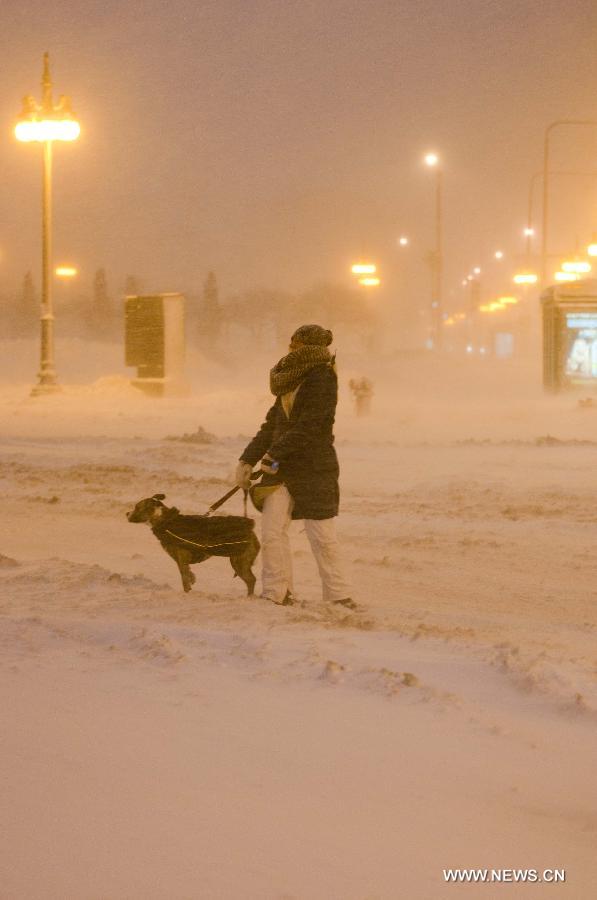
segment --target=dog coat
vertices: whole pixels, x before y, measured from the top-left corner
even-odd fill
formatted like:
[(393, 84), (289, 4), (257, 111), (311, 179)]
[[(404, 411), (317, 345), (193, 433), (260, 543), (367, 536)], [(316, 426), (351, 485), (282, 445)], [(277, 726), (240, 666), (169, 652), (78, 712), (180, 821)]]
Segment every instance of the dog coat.
[(177, 508), (170, 508), (151, 529), (166, 551), (173, 543), (178, 547), (187, 549), (194, 554), (204, 556), (231, 556), (242, 553), (250, 542), (254, 527), (254, 520), (239, 516), (216, 516), (210, 517), (180, 514)]

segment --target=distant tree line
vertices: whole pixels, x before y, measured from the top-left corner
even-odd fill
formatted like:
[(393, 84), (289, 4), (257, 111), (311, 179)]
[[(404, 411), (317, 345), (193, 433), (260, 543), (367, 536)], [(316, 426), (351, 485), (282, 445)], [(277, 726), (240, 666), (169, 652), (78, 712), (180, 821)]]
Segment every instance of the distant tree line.
[[(353, 288), (321, 283), (299, 293), (259, 288), (244, 291), (221, 300), (215, 272), (209, 272), (200, 294), (187, 293), (186, 316), (187, 343), (206, 355), (218, 357), (226, 355), (226, 345), (231, 336), (256, 348), (270, 346), (273, 342), (282, 347), (286, 346), (291, 333), (301, 322), (320, 322), (333, 329), (340, 325), (357, 328), (373, 326), (374, 317), (361, 292)], [(77, 337), (90, 340), (118, 341), (123, 339), (124, 329), (123, 297), (145, 293), (143, 283), (133, 275), (127, 276), (122, 292), (114, 293), (110, 288), (105, 269), (99, 267), (88, 285), (82, 285), (78, 278), (53, 284), (53, 300), (57, 337)], [(15, 338), (33, 337), (39, 335), (40, 294), (31, 272), (26, 272), (18, 290), (0, 300), (0, 325), (3, 336)]]
[(230, 337), (243, 338), (255, 348), (271, 347), (272, 342), (282, 348), (287, 346), (290, 335), (298, 325), (308, 322), (320, 322), (333, 330), (340, 325), (369, 332), (375, 325), (375, 314), (361, 290), (321, 282), (303, 292), (297, 293), (261, 288), (247, 290), (229, 297), (220, 303), (215, 273), (209, 273), (201, 297), (188, 296), (187, 315), (189, 332), (195, 336), (195, 343), (207, 355), (221, 356)]
[[(116, 298), (110, 293), (105, 268), (98, 268), (89, 284), (82, 288), (77, 277), (72, 280), (55, 281), (53, 285), (53, 306), (56, 323), (56, 335), (88, 339), (113, 340), (122, 335), (123, 323), (122, 294)], [(41, 293), (30, 271), (23, 278), (20, 289), (2, 298), (0, 309), (0, 324), (3, 336), (15, 338), (35, 337), (39, 332)], [(134, 276), (127, 276), (124, 293), (138, 293), (141, 285)]]

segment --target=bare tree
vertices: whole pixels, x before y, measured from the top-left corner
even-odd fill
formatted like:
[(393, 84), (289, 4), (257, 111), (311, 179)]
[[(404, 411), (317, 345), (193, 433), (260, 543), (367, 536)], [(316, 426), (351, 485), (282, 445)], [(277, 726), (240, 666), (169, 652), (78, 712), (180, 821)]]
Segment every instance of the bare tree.
[(108, 292), (106, 273), (104, 268), (99, 268), (94, 275), (93, 284), (93, 293), (92, 308), (90, 318), (90, 323), (93, 335), (96, 337), (107, 337), (114, 329), (114, 312), (113, 305)]
[(33, 336), (36, 332), (40, 314), (39, 303), (33, 280), (32, 274), (29, 270), (24, 276), (21, 289), (16, 298), (16, 302), (12, 304), (11, 329), (10, 329), (15, 336)]

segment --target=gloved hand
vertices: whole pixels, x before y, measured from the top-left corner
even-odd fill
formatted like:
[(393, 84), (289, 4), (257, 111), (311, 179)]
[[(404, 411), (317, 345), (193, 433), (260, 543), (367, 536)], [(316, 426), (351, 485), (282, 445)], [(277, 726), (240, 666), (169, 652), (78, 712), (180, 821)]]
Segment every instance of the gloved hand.
[(260, 468), (262, 472), (269, 474), (277, 474), (277, 472), (280, 464), (273, 460), (269, 454), (265, 454), (262, 459)]
[(252, 472), (252, 466), (249, 464), (241, 460), (237, 466), (235, 474), (235, 483), (244, 490), (248, 490), (251, 483), (250, 477)]

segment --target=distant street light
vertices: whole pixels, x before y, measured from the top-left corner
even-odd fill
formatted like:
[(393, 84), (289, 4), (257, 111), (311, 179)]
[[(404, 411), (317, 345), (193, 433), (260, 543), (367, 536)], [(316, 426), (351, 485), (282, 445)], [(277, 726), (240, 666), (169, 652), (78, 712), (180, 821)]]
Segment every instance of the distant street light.
[(376, 271), (376, 265), (368, 263), (357, 263), (352, 265), (351, 270), (352, 274), (374, 274)]
[(434, 349), (441, 349), (442, 333), (442, 286), (443, 264), (443, 211), (442, 207), (443, 195), (443, 176), (439, 156), (434, 151), (426, 154), (424, 158), (425, 164), (436, 172), (435, 198), (435, 248), (430, 257), (432, 268), (432, 287), (431, 310), (433, 341)]
[(514, 275), (513, 280), (515, 284), (521, 285), (525, 285), (536, 284), (538, 280), (538, 276), (536, 273), (528, 272), (522, 272)]
[(591, 264), (587, 261), (575, 260), (570, 261), (564, 261), (561, 266), (562, 272), (577, 274), (586, 274), (590, 272), (592, 268)]
[(373, 276), (364, 276), (366, 277), (359, 278), (358, 281), (359, 284), (366, 287), (372, 287), (379, 286), (381, 282), (380, 278)]
[(542, 220), (541, 243), (541, 286), (545, 287), (546, 278), (548, 247), (548, 218), (549, 214), (548, 210), (549, 192), (549, 144), (551, 133), (555, 128), (565, 126), (597, 126), (597, 120), (583, 120), (571, 119), (569, 120), (557, 120), (549, 124), (545, 129), (544, 138), (543, 171), (542, 169), (543, 183)]
[(589, 245), (588, 244), (587, 250), (587, 254), (592, 257), (593, 257), (597, 256), (597, 242), (594, 237)]
[(401, 236), (399, 239), (399, 245), (405, 247), (403, 246), (408, 246), (409, 242), (409, 238), (405, 236)]
[(60, 278), (64, 279), (68, 279), (73, 278), (78, 274), (78, 269), (74, 267), (70, 266), (60, 266), (55, 268), (55, 275)]
[(527, 207), (527, 225), (524, 229), (525, 243), (525, 266), (532, 267), (532, 239), (535, 235), (535, 228), (533, 227), (534, 217), (533, 207), (535, 187), (538, 179), (542, 177), (542, 169), (532, 174), (529, 184)]
[(480, 275), (481, 273), (481, 268), (479, 267), (475, 267), (473, 270), (473, 274), (476, 275)]
[[(531, 248), (531, 239), (535, 234), (535, 230), (532, 226), (534, 219), (534, 198), (537, 181), (543, 177), (544, 173), (543, 169), (534, 172), (530, 180), (528, 194), (527, 225), (524, 230), (524, 234), (526, 239), (525, 243), (526, 265), (532, 267)], [(552, 170), (547, 173), (548, 181), (556, 176), (560, 177), (564, 176), (571, 177), (597, 178), (597, 171), (563, 170)], [(592, 124), (588, 120), (585, 124)], [(566, 124), (564, 123), (553, 123), (556, 124)]]
[(52, 145), (54, 141), (74, 141), (80, 134), (80, 125), (74, 118), (69, 97), (61, 96), (57, 104), (53, 103), (52, 86), (49, 65), (49, 55), (46, 51), (43, 58), (42, 101), (39, 105), (31, 95), (24, 96), (22, 110), (14, 130), (17, 141), (43, 143), (42, 237), (42, 278), (40, 370), (38, 374), (39, 383), (32, 390), (33, 396), (58, 391), (54, 361), (54, 323), (51, 282), (51, 212), (52, 190)]
[(501, 251), (499, 250), (494, 253), (494, 258), (497, 260), (502, 260), (504, 256), (504, 253)]
[(557, 271), (554, 275), (554, 279), (558, 282), (571, 282), (576, 281), (580, 279), (580, 273), (561, 271)]

